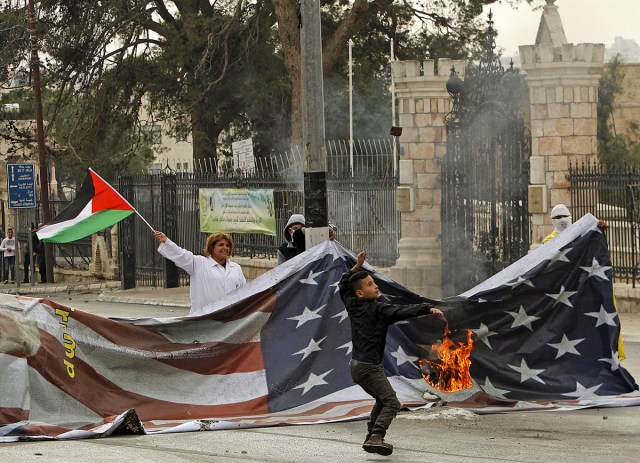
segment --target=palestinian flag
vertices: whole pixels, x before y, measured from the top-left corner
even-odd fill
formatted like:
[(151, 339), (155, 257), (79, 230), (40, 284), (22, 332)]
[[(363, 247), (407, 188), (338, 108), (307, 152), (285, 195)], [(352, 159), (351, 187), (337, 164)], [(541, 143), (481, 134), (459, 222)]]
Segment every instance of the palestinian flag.
[(38, 238), (44, 242), (65, 243), (78, 240), (112, 225), (132, 214), (135, 210), (116, 190), (91, 169), (89, 168), (83, 183), (74, 200), (59, 214), (50, 222), (37, 231)]

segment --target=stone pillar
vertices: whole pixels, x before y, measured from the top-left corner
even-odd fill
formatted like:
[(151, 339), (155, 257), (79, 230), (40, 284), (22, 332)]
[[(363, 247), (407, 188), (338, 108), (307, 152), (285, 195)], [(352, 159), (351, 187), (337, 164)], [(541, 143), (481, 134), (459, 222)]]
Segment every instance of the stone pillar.
[(441, 188), (440, 184), (441, 162), (446, 150), (445, 116), (450, 110), (450, 97), (445, 87), (452, 66), (463, 77), (465, 62), (439, 59), (437, 69), (433, 60), (428, 60), (421, 63), (417, 61), (393, 62), (392, 66), (400, 123), (403, 130), (399, 143), (403, 152), (399, 162), (398, 208), (401, 213), (401, 238), (399, 244), (399, 257), (395, 265), (386, 271), (389, 277), (420, 294), (429, 297), (441, 297), (442, 291), (440, 232), (441, 228), (440, 210), (441, 198)]
[(604, 45), (587, 43), (575, 45), (566, 42), (555, 0), (548, 0), (543, 13), (535, 45), (520, 46), (520, 56), (529, 88), (532, 152), (530, 166), (529, 209), (532, 214), (532, 248), (539, 246), (546, 235), (552, 231), (549, 213), (554, 204), (562, 203), (571, 208), (568, 174), (569, 163), (575, 164), (585, 161), (595, 161), (597, 154), (597, 106), (598, 86), (604, 63)]

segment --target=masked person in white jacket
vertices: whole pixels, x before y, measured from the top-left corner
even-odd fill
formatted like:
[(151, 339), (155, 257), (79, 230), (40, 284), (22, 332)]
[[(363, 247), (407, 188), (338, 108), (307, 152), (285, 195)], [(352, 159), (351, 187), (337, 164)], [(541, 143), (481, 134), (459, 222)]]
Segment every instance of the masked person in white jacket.
[(189, 251), (180, 247), (168, 238), (163, 232), (154, 231), (153, 235), (160, 244), (157, 250), (164, 257), (172, 261), (190, 275), (190, 294), (191, 304), (190, 315), (200, 315), (204, 313), (201, 308), (247, 283), (240, 266), (229, 259), (234, 246), (233, 238), (228, 234), (216, 232), (208, 236), (205, 246), (204, 256), (196, 255)]
[[(543, 239), (543, 244), (546, 243), (554, 238), (572, 225), (572, 217), (568, 208), (563, 204), (557, 204), (552, 210), (551, 215), (551, 219), (555, 229)], [(622, 339), (622, 333), (620, 333), (618, 341), (618, 360), (624, 360), (626, 357), (623, 340)], [(607, 229), (608, 226), (605, 220), (600, 219), (597, 225), (599, 229), (603, 231)], [(614, 296), (614, 305), (615, 303), (615, 293)]]
[[(544, 238), (543, 243), (546, 243), (568, 228), (572, 223), (572, 217), (568, 208), (563, 204), (558, 204), (551, 210), (551, 218), (554, 229), (551, 233)], [(604, 231), (607, 227), (605, 220), (599, 220), (598, 227)]]

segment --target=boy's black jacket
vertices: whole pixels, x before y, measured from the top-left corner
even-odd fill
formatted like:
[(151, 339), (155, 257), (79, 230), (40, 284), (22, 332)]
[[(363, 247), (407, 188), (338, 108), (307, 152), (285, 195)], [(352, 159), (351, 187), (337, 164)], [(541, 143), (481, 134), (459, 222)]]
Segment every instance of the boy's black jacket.
[(353, 348), (352, 359), (363, 362), (374, 364), (378, 364), (382, 362), (388, 326), (399, 321), (417, 316), (430, 314), (430, 310), (433, 306), (429, 303), (410, 304), (404, 305), (392, 304), (376, 300), (359, 300), (348, 288), (349, 279), (355, 273), (349, 270), (343, 274), (339, 283), (340, 296), (346, 308), (350, 318)]

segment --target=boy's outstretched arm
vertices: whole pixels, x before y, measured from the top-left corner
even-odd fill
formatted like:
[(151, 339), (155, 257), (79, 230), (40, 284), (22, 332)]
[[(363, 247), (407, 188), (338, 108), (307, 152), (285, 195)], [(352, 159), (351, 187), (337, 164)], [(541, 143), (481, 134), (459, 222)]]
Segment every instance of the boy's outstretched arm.
[(359, 271), (366, 259), (366, 252), (364, 251), (360, 251), (357, 256), (356, 259), (356, 264), (352, 267), (351, 272), (355, 273)]
[(366, 258), (366, 253), (362, 250), (357, 256), (355, 265), (349, 270), (344, 273), (341, 278), (338, 285), (340, 297), (342, 300), (344, 302), (348, 292), (349, 280), (352, 275), (360, 270)]

